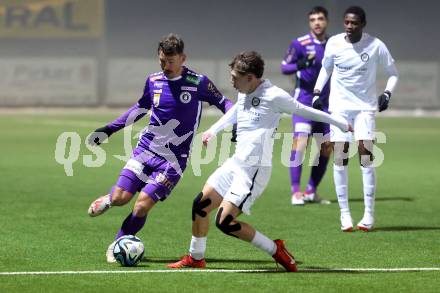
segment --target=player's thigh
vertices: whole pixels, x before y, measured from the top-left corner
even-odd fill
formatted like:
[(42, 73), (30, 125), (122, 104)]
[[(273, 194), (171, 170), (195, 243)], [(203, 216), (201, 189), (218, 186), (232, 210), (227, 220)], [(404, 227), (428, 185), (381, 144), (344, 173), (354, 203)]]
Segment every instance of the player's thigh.
[(171, 163), (164, 159), (160, 157), (156, 157), (147, 162), (147, 164), (149, 171), (150, 169), (147, 181), (148, 183), (142, 188), (142, 192), (146, 193), (150, 197), (156, 202), (166, 200), (179, 181), (181, 177), (181, 173), (174, 169)]
[(292, 150), (301, 151), (305, 151), (307, 147), (309, 139), (309, 134), (305, 133), (294, 133), (292, 144)]
[(229, 158), (218, 168), (211, 174), (206, 182), (205, 187), (210, 186), (208, 191), (213, 189), (222, 199), (230, 187), (232, 183), (234, 175), (235, 164), (233, 159)]
[(293, 142), (292, 149), (295, 150), (303, 150), (307, 147), (308, 139), (308, 138), (312, 131), (312, 121), (305, 118), (297, 115), (293, 115), (292, 121), (293, 131)]
[(140, 191), (145, 184), (133, 171), (124, 167), (121, 171), (118, 179), (115, 185), (112, 189), (112, 203), (115, 205), (122, 205), (130, 201), (133, 196), (136, 192)]
[(256, 200), (262, 193), (266, 187), (270, 179), (271, 171), (271, 167), (263, 167), (259, 166), (261, 167), (244, 168), (241, 173), (236, 174), (230, 187), (230, 188), (224, 197), (224, 200), (228, 201), (233, 204), (237, 207), (244, 213), (249, 215), (251, 208), (253, 204)]
[(225, 219), (225, 218), (229, 216), (233, 219), (235, 219), (242, 213), (241, 209), (236, 206), (236, 205), (232, 203), (227, 200), (223, 200), (220, 205), (218, 210), (217, 217), (217, 222), (222, 223)]
[(375, 112), (373, 111), (360, 111), (356, 116), (352, 125), (353, 125), (354, 131), (354, 136), (356, 141), (373, 141), (375, 138)]

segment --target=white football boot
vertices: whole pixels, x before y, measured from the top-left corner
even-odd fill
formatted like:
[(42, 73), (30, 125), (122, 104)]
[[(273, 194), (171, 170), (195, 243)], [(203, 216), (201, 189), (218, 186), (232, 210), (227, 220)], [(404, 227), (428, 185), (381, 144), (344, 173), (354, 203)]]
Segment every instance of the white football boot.
[(317, 193), (309, 193), (305, 192), (304, 195), (304, 202), (307, 203), (316, 203), (323, 204), (327, 205), (332, 203), (328, 200), (322, 199), (321, 198)]
[(372, 230), (374, 226), (374, 217), (372, 214), (368, 213), (364, 213), (364, 215), (360, 222), (357, 224), (357, 228), (365, 232), (368, 232)]
[(291, 200), (291, 204), (294, 206), (303, 206), (305, 204), (303, 194), (302, 192), (296, 192), (292, 194)]
[(341, 219), (341, 231), (346, 232), (352, 232), (353, 230), (353, 222), (350, 214), (348, 213), (349, 214), (343, 213), (345, 214), (341, 214), (340, 221)]
[(117, 241), (118, 240), (116, 240), (112, 242), (107, 249), (106, 253), (106, 257), (107, 263), (116, 263), (116, 260), (113, 253), (114, 248)]
[(110, 195), (105, 195), (100, 197), (93, 202), (92, 203), (89, 208), (88, 211), (89, 216), (94, 217), (98, 216), (102, 214), (106, 211), (111, 207)]

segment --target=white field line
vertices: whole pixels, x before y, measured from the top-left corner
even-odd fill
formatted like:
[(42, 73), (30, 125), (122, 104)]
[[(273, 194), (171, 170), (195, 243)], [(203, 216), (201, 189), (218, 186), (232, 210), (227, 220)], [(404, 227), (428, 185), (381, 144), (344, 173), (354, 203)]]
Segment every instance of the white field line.
[[(281, 270), (271, 269), (248, 269), (250, 270), (242, 269), (189, 269), (167, 270), (106, 270), (84, 271), (40, 271), (18, 272), (0, 272), (0, 276), (32, 275), (77, 275), (100, 274), (128, 274), (151, 273), (262, 273), (285, 272)], [(319, 268), (299, 269), (298, 272), (374, 272), (410, 272), (433, 271), (440, 271), (440, 267), (426, 267), (424, 268)]]

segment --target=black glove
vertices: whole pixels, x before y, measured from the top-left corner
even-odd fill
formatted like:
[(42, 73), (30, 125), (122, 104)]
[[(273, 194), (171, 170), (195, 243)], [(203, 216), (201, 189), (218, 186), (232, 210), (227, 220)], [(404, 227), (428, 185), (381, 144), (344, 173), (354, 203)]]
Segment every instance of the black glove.
[(99, 145), (109, 137), (113, 134), (113, 131), (107, 126), (105, 126), (97, 129), (89, 136), (88, 143), (93, 146), (94, 145)]
[(233, 124), (232, 134), (231, 141), (232, 142), (237, 142), (237, 124)]
[(389, 102), (391, 97), (391, 92), (387, 91), (383, 91), (385, 92), (379, 96), (378, 99), (379, 112), (381, 112), (387, 109), (388, 107)]
[(298, 71), (299, 70), (302, 70), (311, 66), (312, 65), (315, 58), (315, 56), (313, 55), (309, 55), (300, 59), (296, 62)]
[(324, 107), (323, 103), (320, 97), (320, 93), (314, 93), (314, 96), (312, 102), (312, 107), (315, 109), (320, 110), (322, 111)]

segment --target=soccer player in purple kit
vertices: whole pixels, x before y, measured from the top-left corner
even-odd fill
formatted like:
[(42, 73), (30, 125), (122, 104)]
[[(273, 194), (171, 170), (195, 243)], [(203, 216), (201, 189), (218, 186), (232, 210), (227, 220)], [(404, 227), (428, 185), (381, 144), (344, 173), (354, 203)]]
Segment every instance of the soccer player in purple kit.
[[(316, 192), (318, 186), (324, 176), (332, 149), (331, 144), (325, 135), (329, 134), (329, 124), (318, 122), (307, 119), (297, 115), (293, 115), (293, 128), (294, 134), (290, 162), (290, 166), (291, 190), (292, 194), (291, 201), (292, 205), (304, 205), (305, 202), (316, 202), (326, 204), (331, 203), (327, 200), (322, 200)], [(311, 32), (292, 41), (281, 64), (281, 69), (282, 73), (287, 75), (296, 74), (296, 87), (293, 95), (296, 100), (304, 105), (311, 106), (313, 97), (313, 88), (319, 73), (326, 43), (328, 38), (326, 31), (328, 20), (328, 11), (323, 7), (317, 6), (312, 8), (308, 15)], [(320, 152), (319, 157), (314, 159), (314, 165), (312, 166), (311, 175), (306, 189), (304, 193), (300, 191), (300, 182), (302, 170), (302, 164), (310, 136), (313, 136), (318, 144)], [(323, 88), (322, 94), (325, 110), (328, 109), (329, 84)]]
[(146, 81), (142, 97), (124, 114), (112, 122), (103, 127), (96, 129), (89, 139), (89, 143), (98, 145), (112, 134), (137, 121), (146, 115), (147, 111), (151, 109), (151, 116), (149, 124), (141, 133), (138, 144), (133, 150), (132, 155), (120, 173), (118, 181), (108, 194), (100, 197), (91, 204), (88, 213), (93, 217), (100, 215), (113, 206), (121, 206), (129, 202), (136, 192), (140, 192), (133, 209), (123, 222), (119, 231), (107, 250), (106, 256), (109, 263), (114, 263), (113, 249), (117, 239), (125, 235), (135, 235), (144, 225), (148, 214), (158, 201), (164, 201), (178, 182), (186, 166), (193, 138), (198, 127), (202, 109), (202, 102), (206, 102), (217, 107), (224, 113), (234, 104), (219, 92), (215, 86), (206, 76), (195, 73), (183, 65), (186, 59), (183, 40), (175, 34), (170, 34), (160, 41), (158, 47), (158, 54), (162, 72), (150, 74)]

